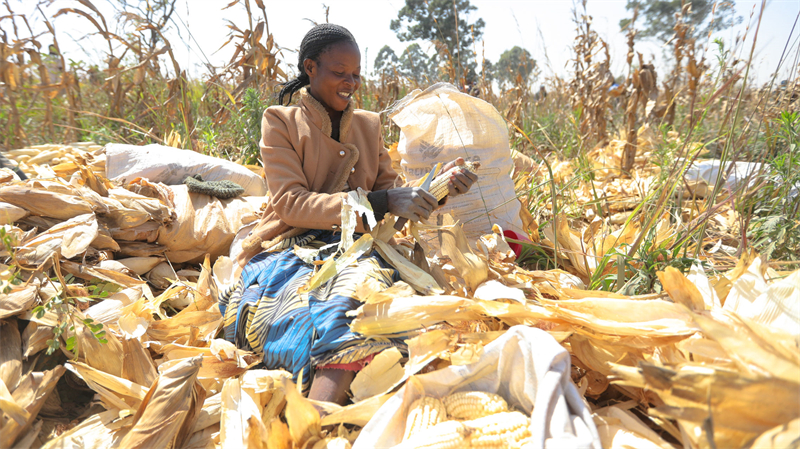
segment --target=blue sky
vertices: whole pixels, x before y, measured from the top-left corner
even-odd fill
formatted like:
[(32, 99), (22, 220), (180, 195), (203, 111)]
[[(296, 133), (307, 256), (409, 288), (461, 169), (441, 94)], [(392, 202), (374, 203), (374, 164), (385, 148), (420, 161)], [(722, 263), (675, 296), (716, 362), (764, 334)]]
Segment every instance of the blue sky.
[[(572, 20), (573, 1), (505, 0), (471, 0), (478, 9), (470, 14), (470, 19), (483, 18), (486, 23), (482, 42), (478, 43), (475, 50), (495, 63), (502, 52), (516, 45), (526, 48), (539, 63), (543, 75), (568, 76), (570, 52), (575, 26)], [(355, 36), (364, 55), (362, 65), (371, 70), (375, 56), (383, 45), (389, 45), (399, 54), (407, 44), (398, 40), (388, 25), (404, 4), (404, 0), (265, 0), (270, 30), (288, 61), (297, 61), (295, 51), (312, 21), (325, 22), (324, 2), (329, 8), (329, 20), (347, 27)], [(227, 39), (227, 19), (246, 28), (245, 8), (241, 4), (223, 11), (229, 0), (179, 0), (174, 20), (167, 35), (180, 64), (194, 74), (203, 73), (202, 63), (207, 60), (216, 65), (225, 64), (233, 52), (232, 45), (217, 51)], [(753, 67), (758, 82), (765, 82), (776, 68), (794, 22), (800, 11), (800, 0), (773, 0), (767, 3), (757, 44)], [(588, 0), (588, 13), (593, 16), (593, 26), (610, 45), (613, 73), (625, 73), (626, 38), (619, 31), (618, 21), (630, 15), (625, 8), (626, 0)], [(88, 21), (75, 15), (63, 15), (54, 21), (65, 56), (76, 60), (101, 59), (107, 46), (96, 37), (83, 37), (94, 28)], [(742, 56), (745, 60), (751, 48), (760, 1), (735, 1), (737, 13), (745, 18), (742, 25), (715, 35), (730, 43), (751, 24)], [(669, 71), (663, 60), (664, 50), (660, 44), (652, 41), (642, 41), (636, 45), (647, 61), (654, 60), (659, 76)], [(10, 1), (15, 12), (25, 14), (36, 31), (45, 29), (39, 13), (35, 12), (33, 1)], [(71, 7), (83, 8), (77, 1), (57, 0), (44, 10), (51, 15), (60, 8)], [(92, 0), (112, 24), (114, 2), (108, 0)], [(800, 29), (799, 23), (790, 43), (788, 67), (797, 55)], [(712, 45), (707, 59), (714, 59)], [(256, 18), (261, 16), (252, 1)], [(2, 26), (9, 30), (7, 20)]]

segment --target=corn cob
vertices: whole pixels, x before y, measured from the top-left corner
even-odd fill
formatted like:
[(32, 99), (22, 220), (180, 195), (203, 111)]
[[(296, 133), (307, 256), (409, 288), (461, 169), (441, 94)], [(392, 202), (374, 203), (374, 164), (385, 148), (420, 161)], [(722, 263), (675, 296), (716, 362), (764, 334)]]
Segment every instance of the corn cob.
[(406, 423), (404, 440), (439, 423), (446, 420), (446, 414), (445, 407), (439, 399), (433, 397), (425, 396), (411, 403)]
[(531, 421), (524, 413), (516, 412), (503, 412), (490, 415), (480, 418), (463, 422), (463, 424), (467, 429), (469, 447), (484, 449), (505, 448), (515, 444), (530, 436), (529, 426)]
[[(436, 199), (438, 202), (449, 194), (448, 182), (451, 174), (461, 170), (467, 170), (474, 173), (480, 166), (480, 162), (472, 162), (466, 161), (463, 165), (458, 165), (439, 175), (431, 181), (428, 190)], [(396, 222), (394, 228), (399, 231), (403, 229), (408, 219), (403, 217), (399, 217)]]
[(500, 396), (495, 394), (479, 391), (467, 391), (452, 394), (446, 397), (443, 402), (448, 416), (457, 419), (474, 419), (508, 410), (506, 401)]
[(460, 449), (467, 446), (466, 438), (468, 430), (462, 422), (456, 421), (445, 421), (416, 434), (410, 439), (404, 442), (400, 447), (407, 449)]
[(480, 162), (465, 161), (463, 165), (458, 165), (439, 175), (430, 182), (429, 192), (439, 201), (449, 194), (448, 184), (451, 175), (457, 172), (457, 171), (466, 170), (470, 171), (474, 173), (480, 166)]

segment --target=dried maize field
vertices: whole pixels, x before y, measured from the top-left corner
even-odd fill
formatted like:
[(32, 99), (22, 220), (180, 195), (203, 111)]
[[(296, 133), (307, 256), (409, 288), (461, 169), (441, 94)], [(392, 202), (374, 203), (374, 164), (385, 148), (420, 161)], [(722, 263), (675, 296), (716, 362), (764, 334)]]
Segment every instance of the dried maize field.
[[(105, 178), (105, 148), (93, 144), (32, 147), (8, 152), (31, 179), (19, 182), (5, 169), (0, 194), (5, 219), (2, 312), (2, 447), (347, 447), (358, 438), (360, 429), (401, 384), (451, 366), (466, 366), (480, 359), (486, 347), (516, 325), (546, 331), (571, 354), (571, 379), (590, 408), (603, 447), (733, 447), (752, 440), (752, 447), (777, 446), (796, 437), (800, 413), (796, 311), (800, 288), (800, 271), (779, 272), (753, 252), (736, 258), (719, 249), (735, 227), (735, 211), (722, 207), (709, 221), (709, 243), (685, 275), (672, 266), (656, 273), (664, 291), (630, 296), (617, 292), (585, 289), (597, 272), (618, 273), (616, 256), (605, 264), (595, 262), (628, 247), (650, 227), (656, 248), (676, 240), (678, 225), (664, 215), (651, 224), (612, 218), (639, 203), (654, 170), (645, 163), (653, 136), (644, 129), (638, 134), (644, 153), (635, 164), (633, 179), (599, 175), (595, 184), (609, 199), (611, 216), (577, 228), (562, 214), (537, 244), (557, 254), (560, 269), (524, 269), (499, 231), (484, 235), (472, 250), (457, 225), (451, 228), (437, 263), (423, 263), (414, 254), (414, 235), (402, 237), (394, 247), (387, 243), (395, 229), (385, 224), (368, 239), (398, 267), (405, 281), (381, 292), (367, 282), (356, 293), (364, 302), (352, 324), (353, 330), (375, 338), (402, 335), (410, 339), (407, 359), (395, 350), (380, 355), (357, 376), (352, 386), (353, 404), (343, 407), (323, 403), (324, 417), (299, 393), (286, 372), (257, 369), (259, 355), (237, 349), (219, 337), (221, 319), (215, 294), (231, 274), (230, 258), (183, 261), (174, 240), (160, 238), (172, 227), (189, 226), (180, 202), (187, 194), (185, 186), (169, 186), (138, 179), (122, 186)], [(489, 413), (518, 413), (499, 420), (527, 419), (521, 412), (475, 400), (468, 412), (453, 410), (452, 399), (429, 397), (444, 403), (415, 418), (419, 405), (407, 404), (409, 433), (415, 419), (423, 430), (441, 421), (460, 437), (454, 447), (483, 444), (471, 426), (490, 432)], [(595, 150), (597, 168), (617, 166), (624, 143), (615, 141)], [(698, 213), (691, 202), (707, 190), (699, 187), (686, 194), (682, 217), (689, 223)], [(526, 447), (527, 426), (509, 438), (497, 436), (511, 447)], [(538, 171), (531, 165), (517, 174), (519, 187), (535, 182)], [(258, 205), (236, 216), (243, 222), (255, 219)], [(568, 176), (569, 163), (555, 164), (554, 176)], [(530, 229), (539, 225), (523, 208)], [(221, 206), (243, 200), (212, 200)], [(428, 433), (424, 441), (439, 441)]]
[[(536, 95), (530, 80), (476, 83), (474, 95), (493, 105), (507, 123), (513, 163), (512, 180), (526, 238), (512, 239), (497, 225), (471, 240), (456, 217), (447, 216), (439, 226), (411, 224), (396, 232), (392, 217), (322, 265), (304, 288), (316, 288), (358, 256), (373, 249), (400, 272), (401, 280), (383, 291), (376, 282), (362, 282), (355, 295), (363, 304), (352, 317), (351, 330), (373, 339), (405, 338), (408, 354), (392, 349), (380, 353), (354, 378), (349, 406), (307, 400), (286, 371), (262, 369), (261, 355), (239, 349), (224, 339), (217, 294), (236, 279), (231, 249), (241, 244), (240, 229), (259, 220), (269, 193), (244, 186), (245, 195), (227, 200), (191, 192), (180, 182), (156, 182), (145, 176), (117, 177), (120, 151), (153, 143), (226, 159), (244, 179), (258, 175), (259, 117), (288, 68), (267, 26), (264, 2), (254, 1), (265, 17), (260, 21), (246, 0), (250, 28), (231, 27), (230, 44), (237, 49), (229, 65), (203, 80), (189, 80), (170, 50), (142, 47), (135, 33), (160, 27), (149, 15), (110, 40), (124, 41), (138, 62), (126, 68), (120, 55), (85, 73), (75, 69), (48, 75), (47, 62), (32, 56), (40, 46), (36, 34), (0, 43), (0, 124), (7, 130), (0, 145), (13, 170), (0, 167), (0, 448), (314, 448), (541, 448), (554, 430), (539, 425), (559, 407), (535, 391), (564, 391), (571, 408), (582, 408), (595, 442), (605, 448), (717, 449), (799, 447), (800, 434), (800, 116), (797, 112), (800, 80), (796, 75), (779, 90), (748, 84), (745, 58), (729, 49), (713, 64), (688, 32), (688, 9), (676, 14), (673, 67), (660, 73), (635, 50), (635, 28), (628, 28), (627, 75), (618, 84), (611, 74), (608, 46), (591, 27), (591, 18), (577, 13), (572, 74), (567, 78), (547, 77)], [(354, 100), (360, 108), (381, 111), (423, 84), (398, 73), (383, 72), (365, 80)], [(536, 357), (544, 354), (563, 381), (557, 385), (531, 376)], [(396, 170), (401, 171), (397, 127), (386, 120), (384, 133)], [(455, 63), (445, 57), (439, 70), (443, 80), (459, 84)], [(99, 11), (80, 1), (95, 27), (111, 36)], [(421, 234), (437, 231), (440, 245), (436, 257)]]

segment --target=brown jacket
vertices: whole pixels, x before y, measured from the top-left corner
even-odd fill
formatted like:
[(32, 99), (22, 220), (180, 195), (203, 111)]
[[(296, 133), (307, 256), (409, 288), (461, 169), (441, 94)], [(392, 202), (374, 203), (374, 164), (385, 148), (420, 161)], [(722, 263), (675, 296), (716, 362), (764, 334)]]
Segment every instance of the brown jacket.
[[(383, 144), (380, 119), (377, 113), (354, 109), (352, 101), (343, 113), (340, 123), (340, 141), (331, 138), (332, 126), (328, 113), (321, 104), (303, 88), (296, 106), (271, 106), (264, 112), (262, 123), (261, 156), (270, 197), (263, 216), (243, 245), (243, 251), (238, 260), (241, 267), (254, 255), (283, 239), (300, 234), (310, 229), (338, 229), (341, 224), (341, 206), (347, 186), (352, 191), (359, 187), (367, 191), (388, 189), (399, 185), (401, 180), (391, 166), (391, 160)], [(357, 232), (366, 232), (359, 221)]]

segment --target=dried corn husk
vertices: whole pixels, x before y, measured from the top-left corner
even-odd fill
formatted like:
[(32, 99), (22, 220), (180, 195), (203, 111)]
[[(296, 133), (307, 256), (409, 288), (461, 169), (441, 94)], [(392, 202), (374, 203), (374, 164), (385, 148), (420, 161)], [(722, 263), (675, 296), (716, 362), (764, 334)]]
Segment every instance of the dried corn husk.
[(469, 310), (467, 306), (474, 303), (470, 300), (454, 296), (438, 295), (440, 296), (419, 296), (395, 299), (377, 304), (365, 304), (358, 309), (356, 318), (350, 326), (353, 331), (366, 335), (382, 335), (399, 333), (415, 330), (435, 324), (442, 321), (474, 320), (480, 317), (477, 313)]
[(139, 241), (152, 243), (157, 240), (161, 224), (154, 221), (149, 221), (137, 226), (121, 229), (111, 228), (111, 237), (117, 241)]
[(59, 365), (53, 369), (42, 373), (31, 373), (24, 376), (12, 394), (12, 398), (16, 404), (23, 406), (28, 415), (27, 421), (24, 425), (13, 420), (5, 422), (0, 435), (0, 447), (11, 447), (17, 439), (33, 422), (48, 397), (52, 392), (56, 384), (65, 371), (64, 366)]
[(397, 386), (404, 377), (405, 373), (400, 361), (403, 357), (397, 348), (391, 348), (380, 353), (362, 370), (356, 375), (351, 385), (351, 390), (354, 402), (360, 402), (369, 398), (387, 393)]
[(401, 278), (419, 292), (428, 295), (440, 294), (444, 292), (433, 277), (409, 261), (388, 244), (380, 240), (374, 240), (376, 250), (387, 262), (397, 269), (400, 274)]
[(120, 443), (120, 447), (131, 448), (172, 447), (181, 447), (188, 438), (200, 412), (206, 392), (196, 382), (196, 376), (202, 363), (200, 358), (190, 358), (162, 373), (156, 380), (143, 400), (133, 420), (133, 426)]
[(116, 261), (137, 275), (141, 276), (146, 274), (151, 271), (165, 259), (158, 257), (131, 257), (129, 258), (120, 259)]
[(29, 215), (28, 211), (25, 209), (6, 202), (0, 202), (0, 225), (12, 224), (25, 217)]
[[(239, 378), (229, 378), (225, 382), (221, 392), (222, 402), (220, 412), (221, 416), (220, 421), (221, 426), (220, 437), (220, 444), (222, 448), (261, 447), (267, 447), (261, 440), (261, 435), (267, 433), (261, 420), (261, 411), (254, 400), (242, 387)], [(249, 446), (248, 442), (257, 443)]]
[(12, 185), (0, 186), (0, 200), (22, 208), (35, 215), (67, 220), (80, 215), (89, 214), (93, 212), (91, 204), (69, 187), (50, 190), (45, 187), (34, 187), (32, 182), (25, 185)]
[(639, 420), (630, 412), (619, 406), (609, 406), (595, 412), (593, 416), (603, 447), (610, 449), (634, 448), (649, 449), (669, 449), (673, 447)]
[(148, 273), (147, 277), (151, 284), (159, 289), (165, 289), (167, 288), (178, 280), (178, 276), (172, 267), (168, 262), (161, 262), (151, 270)]
[(125, 356), (122, 362), (122, 366), (121, 377), (140, 385), (151, 385), (156, 380), (158, 373), (156, 366), (147, 350), (138, 339), (132, 338), (124, 338), (121, 342)]
[(609, 298), (585, 298), (587, 299), (550, 301), (545, 302), (546, 307), (558, 317), (566, 321), (583, 326), (596, 332), (614, 335), (627, 335), (645, 337), (689, 336), (701, 329), (694, 323), (693, 315), (682, 305), (660, 300), (651, 300), (645, 301)]
[(101, 371), (81, 362), (71, 362), (65, 366), (83, 379), (88, 385), (98, 392), (105, 403), (121, 409), (137, 409), (148, 393), (148, 387), (126, 379)]
[(67, 259), (72, 258), (86, 251), (89, 246), (98, 234), (98, 224), (94, 213), (77, 216), (55, 226), (29, 240), (23, 241), (17, 252), (17, 256), (20, 261), (29, 265), (41, 265), (56, 253)]
[(322, 285), (332, 278), (346, 267), (356, 262), (357, 259), (372, 248), (373, 242), (372, 236), (368, 234), (364, 234), (361, 238), (346, 249), (346, 251), (338, 258), (331, 257), (327, 259), (320, 269), (309, 279), (307, 283), (297, 291), (301, 293), (306, 293)]
[(450, 259), (471, 292), (475, 292), (478, 287), (488, 279), (488, 266), (485, 260), (475, 255), (470, 248), (463, 231), (461, 225), (455, 223), (455, 220), (448, 214), (444, 214), (444, 227), (437, 231), (441, 244), (441, 252)]
[(121, 419), (119, 409), (111, 409), (91, 416), (72, 429), (47, 442), (41, 449), (71, 449), (75, 448), (94, 449), (110, 449), (118, 447), (122, 437), (127, 433), (128, 427), (134, 418), (132, 414)]
[[(736, 441), (754, 437), (776, 426), (789, 422), (800, 414), (800, 404), (795, 397), (800, 384), (779, 379), (762, 378), (758, 379), (743, 376), (738, 373), (689, 364), (685, 364), (675, 370), (643, 362), (637, 368), (612, 365), (612, 372), (617, 379), (614, 383), (655, 390), (664, 402), (663, 406), (656, 407), (659, 415), (681, 420), (699, 427), (710, 416), (714, 423), (714, 438), (718, 447), (734, 447)], [(771, 398), (767, 402), (762, 398)]]
[(34, 321), (30, 321), (24, 330), (21, 336), (23, 347), (23, 356), (27, 358), (43, 350), (47, 347), (47, 340), (51, 338), (53, 334), (53, 330), (52, 327), (41, 325)]
[(4, 319), (24, 312), (32, 308), (38, 296), (38, 286), (34, 284), (16, 287), (7, 293), (0, 295), (0, 319)]
[(320, 438), (321, 432), (321, 425), (319, 413), (309, 401), (301, 395), (292, 381), (284, 377), (283, 382), (283, 389), (286, 395), (287, 404), (286, 407), (286, 418), (288, 425), (290, 434), (295, 445), (302, 447), (306, 442), (313, 441)]

